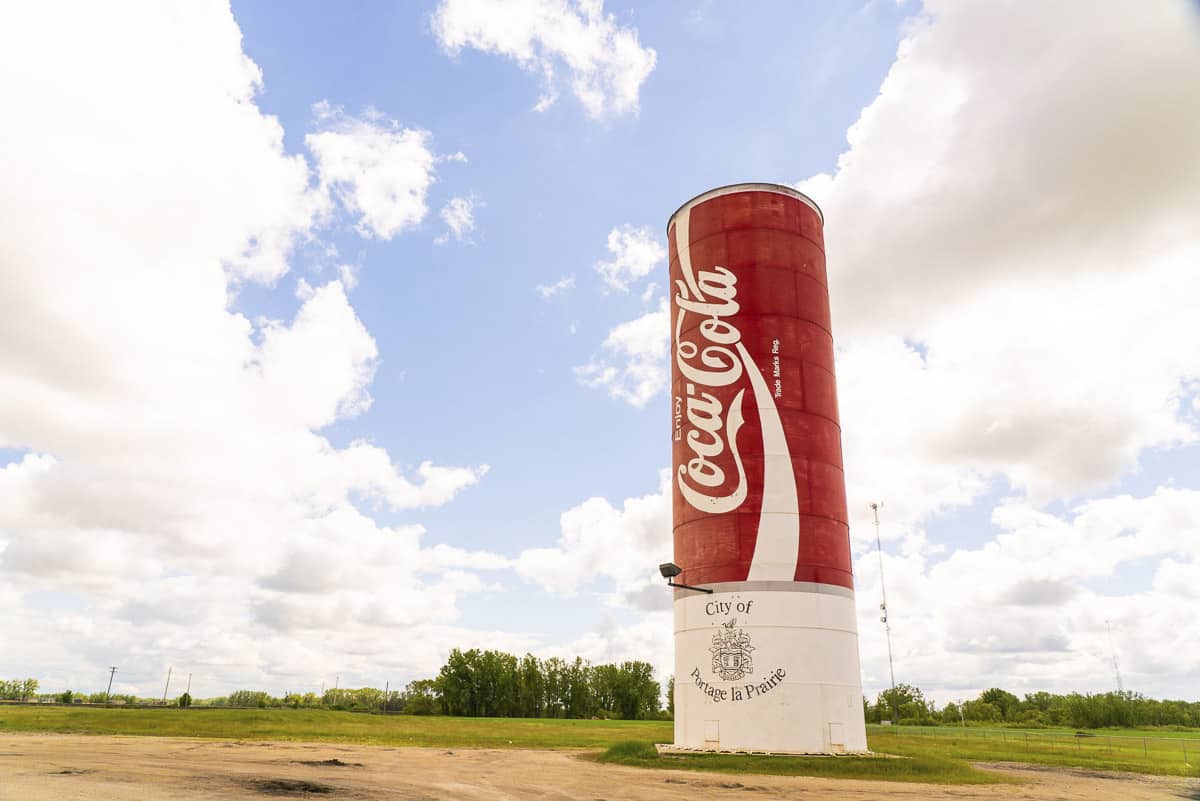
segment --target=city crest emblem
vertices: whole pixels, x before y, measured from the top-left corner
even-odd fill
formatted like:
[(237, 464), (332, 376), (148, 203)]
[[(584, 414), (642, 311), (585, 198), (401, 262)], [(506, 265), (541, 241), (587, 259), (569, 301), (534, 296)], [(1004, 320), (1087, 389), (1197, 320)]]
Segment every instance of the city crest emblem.
[(712, 671), (722, 679), (728, 681), (739, 680), (753, 673), (753, 661), (750, 653), (756, 649), (750, 643), (750, 635), (732, 627), (736, 623), (735, 619), (723, 625), (714, 636), (710, 650), (713, 655), (712, 662)]

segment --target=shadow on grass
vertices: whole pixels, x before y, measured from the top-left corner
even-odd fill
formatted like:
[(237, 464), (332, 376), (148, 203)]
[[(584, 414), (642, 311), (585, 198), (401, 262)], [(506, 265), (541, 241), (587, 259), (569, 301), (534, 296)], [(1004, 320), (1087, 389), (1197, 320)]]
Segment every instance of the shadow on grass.
[(885, 756), (782, 756), (727, 754), (678, 754), (660, 755), (652, 743), (643, 741), (623, 741), (592, 757), (596, 762), (648, 768), (718, 772), (724, 773), (802, 776), (942, 784), (993, 784), (1011, 782), (1009, 778), (975, 769), (964, 761), (929, 755), (923, 755), (904, 758), (889, 758)]

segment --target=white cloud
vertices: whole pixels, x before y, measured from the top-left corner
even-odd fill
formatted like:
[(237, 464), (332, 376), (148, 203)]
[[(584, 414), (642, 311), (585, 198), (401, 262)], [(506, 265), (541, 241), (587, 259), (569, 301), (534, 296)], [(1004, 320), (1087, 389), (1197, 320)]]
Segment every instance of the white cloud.
[(337, 267), (338, 279), (347, 292), (351, 291), (357, 286), (359, 269), (357, 266), (348, 264), (339, 264)]
[(667, 299), (662, 298), (657, 309), (632, 320), (619, 324), (611, 330), (602, 344), (602, 354), (574, 369), (577, 380), (585, 386), (605, 389), (610, 396), (624, 401), (636, 407), (643, 407), (666, 386), (669, 376), (667, 357), (670, 337)]
[(342, 109), (323, 101), (313, 106), (319, 130), (305, 137), (306, 144), (316, 159), (322, 188), (336, 196), (346, 208), (360, 217), (356, 227), (362, 235), (388, 239), (419, 224), (427, 214), (427, 193), (435, 178), (435, 156), (430, 147), (431, 136), (427, 131), (402, 127), (396, 120), (390, 120), (373, 111), (360, 118), (347, 115)]
[(979, 478), (1000, 475), (1038, 501), (1096, 490), (1134, 468), (1143, 449), (1175, 445), (1195, 438), (1194, 421), (1178, 413), (1186, 382), (1200, 374), (1200, 324), (1190, 301), (1200, 289), (1193, 265), (1200, 254), (1200, 234), (1188, 222), (1200, 214), (1200, 110), (1184, 99), (1200, 92), (1200, 50), (1195, 47), (1196, 16), (1182, 4), (1162, 4), (1131, 21), (1120, 2), (1096, 3), (1084, 18), (1066, 7), (1027, 2), (1000, 10), (936, 1), (910, 28), (879, 94), (850, 129), (837, 172), (801, 183), (825, 208), (831, 291), (839, 345), (839, 373), (852, 508), (864, 506), (858, 488), (913, 505), (913, 517), (966, 500), (987, 485)]
[(594, 266), (609, 287), (623, 291), (627, 290), (630, 284), (645, 277), (666, 259), (666, 251), (649, 227), (636, 228), (629, 225), (612, 228), (608, 236), (607, 246), (613, 257), (611, 261), (600, 261)]
[[(1142, 498), (1119, 496), (1091, 501), (1065, 515), (1047, 515), (1014, 498), (995, 509), (992, 521), (998, 532), (980, 547), (960, 550), (940, 561), (917, 552), (886, 556), (887, 588), (899, 679), (928, 687), (942, 686), (941, 701), (955, 697), (955, 680), (946, 678), (946, 665), (955, 665), (959, 690), (1002, 686), (1019, 693), (1036, 689), (1105, 690), (1113, 688), (1105, 620), (1112, 621), (1114, 644), (1120, 654), (1127, 685), (1160, 696), (1189, 697), (1189, 668), (1200, 656), (1196, 642), (1178, 627), (1178, 611), (1195, 592), (1181, 577), (1194, 575), (1200, 564), (1199, 538), (1187, 533), (1200, 510), (1200, 491), (1161, 490)], [(864, 549), (856, 563), (864, 666), (869, 682), (878, 687), (886, 681), (886, 652), (877, 617), (878, 573), (873, 552)], [(1095, 583), (1147, 563), (1158, 565), (1153, 586), (1100, 591)]]
[[(1025, 687), (1108, 688), (1103, 618), (1112, 616), (1126, 651), (1155, 652), (1179, 637), (1172, 626), (1173, 548), (1148, 524), (1122, 511), (1194, 505), (1178, 496), (1094, 501), (1078, 517), (1052, 517), (1029, 507), (1104, 487), (1135, 467), (1142, 452), (1195, 439), (1194, 422), (1179, 412), (1188, 379), (1200, 373), (1200, 357), (1192, 346), (1200, 327), (1188, 301), (1200, 288), (1189, 266), (1200, 253), (1200, 237), (1179, 222), (1198, 213), (1200, 114), (1181, 97), (1200, 90), (1200, 57), (1185, 8), (1164, 3), (1129, 26), (1120, 3), (1098, 3), (1082, 18), (1065, 7), (1026, 2), (1004, 10), (934, 1), (907, 36), (879, 95), (850, 130), (837, 172), (801, 183), (825, 210), (852, 529), (860, 545), (868, 541), (867, 501), (886, 498), (891, 541), (915, 539), (916, 546), (886, 560), (898, 663), (916, 683), (943, 684), (948, 663), (971, 684), (1024, 682)], [(999, 476), (1028, 496), (999, 507), (993, 520), (1004, 532), (978, 550), (962, 550), (935, 564), (918, 526), (936, 512), (972, 502)], [(866, 552), (857, 572), (867, 681), (881, 684), (887, 664), (872, 603), (878, 598), (876, 571)], [(1128, 587), (1102, 597), (1087, 584), (1140, 559), (1162, 560), (1154, 592)], [(1143, 666), (1136, 685), (1178, 695), (1186, 692), (1175, 667)], [(1177, 542), (1196, 539), (1182, 520), (1174, 526)]]
[[(673, 650), (663, 645), (673, 642), (674, 616), (668, 608), (648, 612), (634, 623), (620, 622), (616, 616), (607, 616), (590, 630), (570, 642), (551, 648), (540, 649), (544, 655), (569, 659), (579, 655), (595, 664), (608, 664), (634, 660), (650, 662), (655, 670), (656, 680), (665, 685), (667, 679), (674, 671)], [(660, 579), (653, 588), (647, 588), (647, 595), (651, 593), (664, 599), (666, 606), (670, 603), (670, 591)]]
[(575, 288), (575, 275), (570, 275), (563, 277), (551, 284), (543, 285), (539, 284), (534, 288), (543, 299), (547, 299), (571, 290)]
[(523, 550), (516, 562), (516, 572), (553, 592), (570, 595), (600, 577), (610, 579), (615, 589), (614, 601), (645, 610), (662, 610), (670, 607), (671, 597), (662, 585), (655, 566), (670, 559), (671, 543), (670, 506), (664, 490), (669, 484), (668, 471), (661, 472), (659, 492), (642, 497), (626, 499), (619, 509), (603, 498), (592, 497), (561, 515), (561, 535), (554, 547)]
[[(234, 277), (271, 282), (287, 271), (286, 259), (297, 237), (306, 235), (323, 202), (319, 194), (307, 191), (309, 173), (303, 158), (283, 152), (281, 125), (250, 102), (263, 81), (260, 71), (239, 49), (240, 33), (230, 17), (204, 8), (190, 8), (178, 14), (179, 24), (195, 27), (195, 44), (153, 39), (146, 27), (98, 10), (74, 12), (78, 24), (61, 24), (56, 16), (27, 11), (10, 20), (1, 63), (9, 79), (4, 82), (8, 121), (0, 132), (0, 166), (7, 186), (24, 188), (19, 204), (3, 213), (10, 228), (18, 219), (34, 228), (5, 244), (2, 262), (13, 272), (29, 258), (17, 245), (37, 237), (70, 264), (89, 265), (88, 241), (103, 236), (106, 247), (123, 247), (125, 257), (142, 265), (149, 283), (131, 302), (136, 304), (161, 288), (152, 274), (158, 261), (179, 248), (193, 248), (209, 258), (219, 258)], [(149, 102), (123, 104), (120, 114), (101, 100), (129, 89), (128, 65), (123, 59), (99, 58), (81, 69), (76, 58), (51, 58), (51, 54), (98, 53), (102, 42), (126, 41), (151, 64), (172, 63), (173, 70), (141, 70), (136, 80), (146, 97), (164, 97), (165, 108)], [(57, 213), (41, 219), (25, 219), (18, 207), (52, 204)], [(138, 175), (111, 183), (108, 161), (138, 168)], [(82, 287), (66, 295), (80, 298), (102, 279), (81, 277)], [(49, 182), (40, 170), (48, 157), (57, 161)], [(216, 280), (207, 285), (167, 291), (209, 291), (220, 288)], [(204, 218), (202, 232), (193, 233), (189, 221)], [(205, 47), (220, 49), (221, 56), (208, 60)], [(8, 283), (5, 294), (11, 297), (19, 288)], [(175, 190), (182, 183), (190, 188), (186, 195)], [(101, 292), (96, 302), (115, 300)], [(171, 208), (163, 208), (164, 197), (172, 197)]]
[(449, 241), (451, 235), (459, 242), (469, 239), (471, 232), (475, 230), (474, 209), (477, 203), (473, 198), (461, 197), (452, 197), (443, 207), (440, 213), (441, 218), (449, 230), (435, 241), (439, 244), (443, 244)]
[(653, 282), (649, 282), (645, 287), (639, 297), (643, 305), (649, 305), (658, 292), (659, 287), (657, 283)]
[(454, 55), (466, 47), (511, 58), (527, 70), (542, 74), (545, 89), (534, 109), (544, 112), (558, 99), (559, 71), (566, 71), (569, 88), (593, 119), (637, 112), (640, 87), (655, 67), (656, 51), (640, 46), (636, 29), (619, 26), (613, 15), (603, 13), (603, 0), (523, 0), (501, 4), (479, 0), (442, 0), (432, 17), (432, 29), (442, 47)]
[[(252, 322), (230, 307), (240, 281), (273, 282), (286, 273), (288, 253), (331, 212), (302, 158), (286, 154), (280, 124), (257, 107), (260, 72), (241, 50), (240, 33), (227, 6), (196, 4), (171, 10), (149, 3), (132, 15), (82, 5), (67, 16), (29, 6), (20, 32), (0, 48), (0, 74), (10, 113), (0, 133), (0, 447), (27, 451), (21, 460), (0, 470), (0, 641), (23, 643), (19, 654), (6, 654), (11, 670), (43, 677), (45, 686), (96, 686), (96, 668), (122, 659), (118, 685), (145, 692), (169, 664), (194, 666), (197, 692), (211, 696), (241, 685), (280, 689), (318, 683), (324, 670), (367, 671), (429, 671), (449, 644), (487, 634), (456, 629), (458, 597), (493, 590), (476, 572), (506, 566), (503, 556), (422, 543), (420, 526), (383, 526), (358, 507), (407, 510), (444, 504), (481, 479), (488, 468), (440, 466), (428, 461), (405, 470), (380, 446), (360, 441), (339, 448), (321, 430), (367, 410), (379, 350), (337, 281), (296, 283), (299, 307), (290, 319)], [(324, 179), (379, 237), (418, 221), (428, 177), (422, 137), (381, 122), (338, 117), (313, 141)], [(416, 644), (401, 654), (381, 632), (401, 625)]]

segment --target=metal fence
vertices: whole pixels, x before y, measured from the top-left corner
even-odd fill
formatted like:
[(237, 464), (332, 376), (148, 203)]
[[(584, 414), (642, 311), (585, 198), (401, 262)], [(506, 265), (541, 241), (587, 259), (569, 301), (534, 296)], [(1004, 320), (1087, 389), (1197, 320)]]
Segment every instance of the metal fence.
[(1015, 755), (1038, 752), (1074, 754), (1080, 757), (1107, 758), (1132, 762), (1181, 761), (1187, 765), (1200, 761), (1200, 737), (1171, 737), (1079, 731), (1073, 732), (1035, 730), (940, 726), (889, 726), (870, 724), (867, 729), (875, 737), (902, 736), (927, 737), (951, 744), (960, 740), (968, 744), (987, 745), (998, 757), (1011, 751)]

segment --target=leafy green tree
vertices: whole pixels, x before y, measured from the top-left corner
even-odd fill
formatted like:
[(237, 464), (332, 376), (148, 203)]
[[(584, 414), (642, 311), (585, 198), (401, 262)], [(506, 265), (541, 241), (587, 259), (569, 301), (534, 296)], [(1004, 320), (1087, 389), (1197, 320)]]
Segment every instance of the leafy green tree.
[(654, 717), (660, 708), (660, 687), (653, 677), (653, 668), (649, 663), (640, 661), (628, 661), (621, 664), (616, 671), (617, 680), (615, 692), (615, 700), (618, 711), (623, 719), (649, 719)]
[(0, 680), (0, 699), (7, 700), (25, 701), (36, 695), (39, 684), (38, 680), (31, 678), (26, 679)]
[(879, 721), (886, 720), (915, 723), (928, 721), (932, 716), (928, 705), (920, 689), (908, 684), (900, 683), (893, 689), (886, 689), (877, 696), (876, 711)]
[(962, 706), (962, 712), (964, 717), (967, 721), (988, 722), (1001, 722), (1002, 716), (999, 707), (985, 701), (976, 699), (964, 702)]
[(568, 706), (566, 689), (567, 685), (566, 673), (568, 665), (561, 658), (553, 657), (542, 662), (545, 691), (544, 700), (545, 716), (552, 718), (561, 718), (566, 716)]
[(420, 715), (430, 715), (443, 714), (443, 705), (437, 680), (425, 679), (411, 682), (407, 685), (402, 695), (402, 711), (407, 714)]
[(185, 692), (179, 696), (177, 703), (180, 708), (187, 708), (191, 706), (192, 702), (192, 698), (189, 693)]
[(546, 683), (541, 662), (531, 654), (526, 654), (522, 659), (520, 664), (519, 693), (520, 716), (531, 718), (542, 717), (545, 706)]
[(281, 699), (275, 698), (263, 691), (239, 690), (228, 695), (227, 705), (233, 707), (242, 707), (263, 708), (283, 706)]
[(979, 700), (999, 708), (1001, 719), (1006, 721), (1014, 719), (1019, 710), (1020, 701), (1016, 695), (998, 688), (990, 688), (981, 694)]

